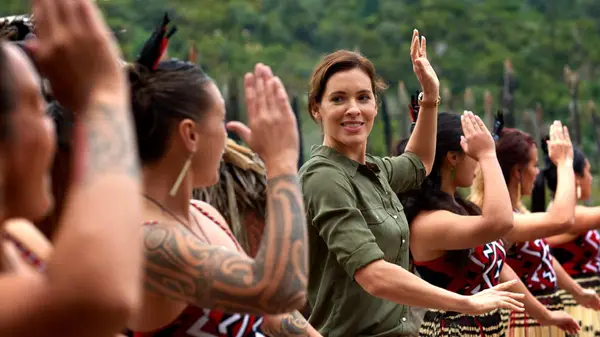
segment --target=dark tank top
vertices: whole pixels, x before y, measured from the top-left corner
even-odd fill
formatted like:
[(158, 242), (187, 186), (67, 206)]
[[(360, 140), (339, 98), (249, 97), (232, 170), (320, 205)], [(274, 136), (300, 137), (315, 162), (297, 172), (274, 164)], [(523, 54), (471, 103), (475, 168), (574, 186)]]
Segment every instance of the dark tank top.
[(455, 262), (451, 260), (451, 256), (446, 254), (434, 260), (423, 262), (414, 261), (415, 267), (422, 278), (429, 283), (453, 292), (464, 295), (471, 295), (492, 287), (498, 285), (500, 274), (506, 258), (503, 241), (496, 241), (487, 244), (478, 246), (470, 251), (468, 260), (464, 266), (458, 268)]

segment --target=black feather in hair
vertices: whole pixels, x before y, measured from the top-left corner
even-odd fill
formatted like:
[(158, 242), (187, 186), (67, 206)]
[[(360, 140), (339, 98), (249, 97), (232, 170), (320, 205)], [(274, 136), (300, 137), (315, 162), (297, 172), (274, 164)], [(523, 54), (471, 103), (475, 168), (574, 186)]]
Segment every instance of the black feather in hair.
[(141, 65), (152, 71), (155, 71), (163, 55), (167, 48), (169, 38), (177, 31), (177, 27), (175, 25), (168, 31), (168, 26), (171, 21), (167, 13), (165, 13), (162, 22), (156, 29), (145, 43), (139, 56), (136, 62)]

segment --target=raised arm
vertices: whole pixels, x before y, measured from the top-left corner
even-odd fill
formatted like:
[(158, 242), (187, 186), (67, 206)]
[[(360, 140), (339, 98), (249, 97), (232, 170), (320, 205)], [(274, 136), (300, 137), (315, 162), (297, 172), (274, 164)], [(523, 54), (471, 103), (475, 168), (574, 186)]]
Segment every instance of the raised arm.
[(505, 236), (506, 242), (523, 242), (556, 235), (570, 231), (573, 226), (575, 218), (576, 195), (575, 190), (575, 177), (573, 169), (573, 149), (567, 128), (562, 126), (559, 121), (555, 121), (550, 128), (550, 138), (548, 142), (548, 151), (550, 159), (553, 161), (557, 168), (557, 177), (558, 181), (554, 201), (547, 212), (532, 213), (526, 214), (514, 214), (514, 228)]
[(513, 216), (509, 194), (496, 156), (493, 138), (479, 117), (466, 110), (462, 118), (461, 116), (464, 136), (461, 144), (465, 154), (478, 161), (485, 186), (481, 216), (464, 216), (441, 210), (430, 212), (423, 212), (413, 220), (411, 231), (411, 242), (415, 246), (434, 251), (440, 251), (466, 249), (497, 240), (502, 237), (513, 228)]
[(250, 128), (238, 123), (231, 122), (228, 127), (236, 130), (253, 149), (264, 159), (267, 171), (267, 219), (260, 247), (254, 259), (234, 251), (200, 242), (187, 228), (159, 224), (145, 227), (145, 243), (147, 255), (147, 286), (158, 293), (205, 308), (215, 308), (225, 311), (275, 314), (286, 313), (303, 307), (305, 303), (308, 271), (306, 222), (301, 192), (297, 177), (298, 137), (296, 122), (283, 85), (279, 79), (270, 75), (270, 69), (257, 64), (256, 74), (247, 74), (245, 79), (246, 95)]
[(78, 122), (75, 129), (76, 167), (75, 181), (71, 185), (52, 256), (45, 274), (32, 274), (28, 276), (6, 276), (0, 279), (0, 287), (5, 305), (0, 306), (0, 336), (40, 336), (44, 335), (105, 337), (117, 334), (125, 325), (130, 316), (137, 308), (141, 292), (142, 240), (139, 224), (141, 220), (141, 187), (125, 78), (118, 66), (119, 55), (117, 47), (97, 8), (88, 0), (36, 0), (33, 9), (40, 40), (31, 41), (31, 50), (43, 75), (50, 80), (57, 98), (65, 106), (78, 113)]
[(423, 91), (422, 97), (419, 97), (419, 103), (420, 107), (415, 127), (406, 148), (406, 152), (410, 152), (416, 154), (421, 160), (424, 166), (427, 176), (431, 171), (434, 162), (436, 143), (435, 135), (437, 134), (437, 115), (439, 103), (439, 80), (433, 68), (427, 59), (426, 42), (425, 36), (420, 38), (419, 33), (415, 28), (413, 34), (410, 52), (413, 66), (413, 70), (418, 79)]

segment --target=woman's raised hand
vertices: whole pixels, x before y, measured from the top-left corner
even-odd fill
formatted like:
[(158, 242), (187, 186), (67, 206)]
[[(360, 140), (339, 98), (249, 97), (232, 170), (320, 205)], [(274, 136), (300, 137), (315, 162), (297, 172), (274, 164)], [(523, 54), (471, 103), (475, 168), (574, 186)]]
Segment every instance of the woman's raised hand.
[(413, 31), (412, 41), (410, 49), (410, 53), (413, 66), (413, 70), (422, 88), (425, 99), (433, 101), (437, 100), (439, 93), (439, 80), (427, 57), (427, 45), (426, 38), (419, 35), (418, 29)]
[(561, 122), (557, 120), (550, 126), (549, 137), (550, 138), (547, 142), (548, 148), (548, 153), (549, 157), (555, 165), (559, 165), (567, 161), (572, 162), (573, 158), (573, 146), (569, 134), (567, 127), (563, 126)]
[(496, 156), (495, 143), (491, 134), (481, 119), (470, 111), (465, 111), (461, 118), (462, 127), (464, 136), (461, 136), (461, 146), (466, 154), (478, 161), (487, 156)]

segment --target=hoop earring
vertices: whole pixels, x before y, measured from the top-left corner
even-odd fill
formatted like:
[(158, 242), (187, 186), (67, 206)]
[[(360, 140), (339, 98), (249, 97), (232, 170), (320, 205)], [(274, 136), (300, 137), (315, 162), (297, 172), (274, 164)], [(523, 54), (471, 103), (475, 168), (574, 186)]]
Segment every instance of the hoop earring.
[(581, 199), (582, 194), (581, 187), (580, 185), (577, 185), (576, 190), (576, 195), (578, 200)]
[(175, 196), (188, 170), (191, 165), (191, 162), (192, 154), (190, 154), (187, 159), (182, 168), (182, 169), (170, 191), (169, 194), (171, 197)]

